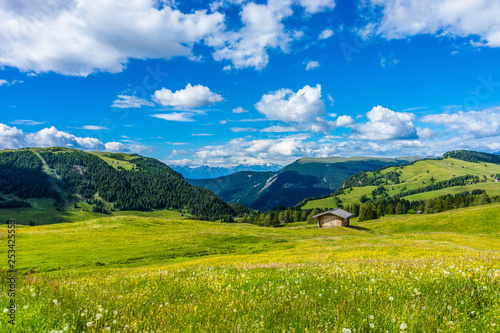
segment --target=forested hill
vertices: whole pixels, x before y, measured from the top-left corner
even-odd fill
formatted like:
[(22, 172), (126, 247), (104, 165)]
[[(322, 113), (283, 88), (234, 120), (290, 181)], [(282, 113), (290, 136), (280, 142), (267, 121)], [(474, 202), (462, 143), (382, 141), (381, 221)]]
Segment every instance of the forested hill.
[(0, 153), (0, 189), (2, 193), (13, 195), (13, 200), (35, 198), (54, 198), (61, 210), (70, 205), (78, 206), (81, 201), (91, 204), (94, 210), (100, 211), (105, 207), (115, 210), (141, 210), (160, 209), (185, 210), (199, 219), (212, 220), (235, 215), (234, 210), (211, 191), (188, 184), (180, 174), (158, 160), (137, 155), (94, 152), (90, 153), (72, 149), (56, 148), (38, 148), (26, 150), (4, 151)]
[(486, 153), (482, 152), (470, 151), (460, 150), (458, 151), (454, 151), (448, 152), (444, 154), (443, 158), (453, 158), (469, 162), (478, 163), (485, 163), (500, 164), (500, 156), (498, 155), (500, 152), (493, 154)]

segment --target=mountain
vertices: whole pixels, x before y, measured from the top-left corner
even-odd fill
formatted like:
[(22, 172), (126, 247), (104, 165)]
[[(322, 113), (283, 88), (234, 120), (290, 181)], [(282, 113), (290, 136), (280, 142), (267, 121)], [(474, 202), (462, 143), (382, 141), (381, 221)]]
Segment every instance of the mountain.
[(232, 167), (212, 167), (205, 165), (196, 167), (178, 166), (171, 166), (171, 168), (180, 173), (186, 178), (193, 179), (204, 179), (220, 177), (232, 174), (237, 172), (244, 171), (252, 171), (263, 172), (276, 171), (280, 170), (283, 166), (278, 165), (274, 164), (262, 164), (258, 165), (240, 165)]
[(44, 205), (49, 212), (55, 207), (60, 214), (65, 214), (69, 211), (77, 208), (95, 213), (110, 213), (117, 210), (122, 211), (132, 210), (139, 211), (148, 211), (155, 209), (181, 210), (200, 219), (212, 220), (235, 215), (235, 210), (209, 190), (193, 186), (186, 182), (180, 174), (158, 160), (133, 154), (124, 154), (101, 152), (85, 152), (74, 149), (56, 147), (52, 148), (38, 148), (0, 151), (0, 187), (3, 199), (0, 208), (32, 207), (21, 209), (30, 210)]
[(209, 179), (186, 179), (190, 184), (206, 188), (212, 191), (227, 202), (238, 202), (253, 209), (265, 211), (281, 205), (288, 206), (293, 206), (305, 198), (321, 196), (333, 192), (341, 186), (346, 178), (362, 171), (372, 170), (388, 166), (408, 164), (408, 161), (388, 158), (360, 157), (345, 158), (341, 157), (331, 157), (329, 158), (302, 158), (276, 172), (239, 172), (226, 176)]

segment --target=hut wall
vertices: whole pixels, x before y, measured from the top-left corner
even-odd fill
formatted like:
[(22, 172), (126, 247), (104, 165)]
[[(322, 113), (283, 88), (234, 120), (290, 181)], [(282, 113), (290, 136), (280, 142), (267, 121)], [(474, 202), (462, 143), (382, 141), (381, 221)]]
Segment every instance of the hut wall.
[(319, 217), (319, 221), (320, 227), (336, 227), (344, 225), (343, 223), (343, 219), (339, 217), (332, 215), (325, 215)]

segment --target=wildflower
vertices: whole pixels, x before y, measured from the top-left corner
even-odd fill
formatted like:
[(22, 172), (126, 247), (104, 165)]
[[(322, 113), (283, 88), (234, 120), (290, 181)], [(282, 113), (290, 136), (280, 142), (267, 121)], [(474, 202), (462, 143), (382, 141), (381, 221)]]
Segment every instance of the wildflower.
[(97, 314), (96, 316), (96, 320), (99, 320), (102, 316), (102, 314)]
[(334, 293), (338, 293), (338, 291), (336, 290), (334, 290)]
[(113, 315), (117, 315), (118, 311), (116, 310), (112, 312), (115, 314)]
[(111, 330), (111, 327), (106, 327), (106, 330), (109, 331)]
[(351, 333), (351, 330), (346, 328), (343, 328), (342, 331), (342, 333)]
[(401, 331), (402, 330), (406, 330), (407, 326), (407, 324), (403, 322), (402, 322), (400, 326)]
[(483, 290), (487, 290), (487, 286), (483, 286)]
[(2, 311), (5, 313), (9, 312), (8, 311), (8, 309), (6, 308)]
[(28, 309), (28, 305), (24, 305), (23, 309), (24, 307), (24, 309)]
[(36, 293), (32, 293), (32, 297), (35, 297), (36, 295)]
[(372, 278), (371, 281), (373, 283), (375, 283), (376, 280)]
[(447, 308), (449, 310), (453, 309), (452, 308), (452, 306), (448, 305)]
[(451, 326), (455, 324), (454, 323), (453, 321), (449, 321), (449, 325)]
[(394, 297), (390, 296), (392, 297), (389, 297), (389, 300), (392, 301), (394, 300)]
[(91, 321), (89, 322), (87, 322), (86, 326), (88, 327), (92, 327), (93, 326), (93, 322)]
[(373, 328), (376, 326), (372, 323), (371, 322), (369, 326), (371, 327), (369, 328)]
[(372, 316), (371, 314), (369, 317), (370, 320), (373, 320), (374, 318), (373, 314)]
[(53, 303), (57, 305), (58, 302), (56, 298), (55, 300), (54, 298)]

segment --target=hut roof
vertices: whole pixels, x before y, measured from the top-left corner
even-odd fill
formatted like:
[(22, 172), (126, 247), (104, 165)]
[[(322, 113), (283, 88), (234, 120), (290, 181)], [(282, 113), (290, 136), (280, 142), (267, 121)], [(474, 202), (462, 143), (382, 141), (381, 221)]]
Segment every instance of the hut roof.
[(354, 214), (348, 212), (341, 209), (334, 209), (314, 216), (311, 218), (314, 218), (330, 214), (333, 215), (346, 219), (347, 219), (353, 216)]

